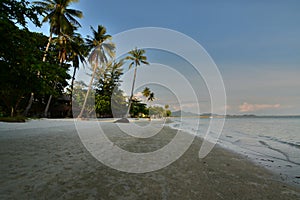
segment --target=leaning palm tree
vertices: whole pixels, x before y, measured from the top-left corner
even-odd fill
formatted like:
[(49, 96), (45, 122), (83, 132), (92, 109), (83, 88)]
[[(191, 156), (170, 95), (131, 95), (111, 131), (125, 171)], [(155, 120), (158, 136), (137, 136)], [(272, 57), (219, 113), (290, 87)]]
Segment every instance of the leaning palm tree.
[(125, 57), (125, 60), (130, 60), (131, 62), (129, 66), (129, 70), (130, 69), (134, 66), (134, 74), (132, 86), (131, 93), (129, 100), (129, 103), (126, 115), (125, 117), (128, 117), (129, 115), (130, 110), (132, 102), (133, 95), (135, 82), (136, 78), (137, 71), (137, 67), (141, 65), (141, 64), (145, 64), (148, 65), (147, 58), (144, 54), (145, 54), (145, 50), (141, 49), (138, 49), (136, 48), (128, 52), (129, 54), (129, 56)]
[[(36, 7), (40, 12), (44, 13), (44, 17), (42, 23), (48, 22), (49, 20), (50, 26), (50, 33), (48, 41), (43, 58), (43, 62), (45, 62), (49, 48), (53, 38), (53, 34), (57, 35), (66, 34), (72, 34), (75, 28), (81, 26), (76, 19), (76, 17), (81, 19), (83, 15), (81, 11), (76, 10), (68, 8), (71, 3), (78, 2), (78, 0), (45, 0), (41, 1), (37, 1), (33, 2), (36, 6)], [(34, 98), (34, 94), (35, 93), (31, 92), (31, 96), (29, 100), (28, 104), (24, 112), (25, 117), (26, 116), (31, 107)], [(49, 107), (48, 104), (51, 101), (52, 95), (49, 98), (45, 111), (46, 114), (48, 112), (47, 107)], [(38, 76), (41, 74), (38, 72)]]
[(33, 2), (41, 12), (45, 13), (42, 23), (48, 22), (49, 20), (50, 26), (50, 33), (43, 60), (44, 62), (46, 59), (47, 53), (53, 37), (53, 33), (55, 35), (67, 34), (71, 35), (75, 29), (75, 28), (80, 27), (81, 27), (80, 23), (75, 19), (78, 18), (82, 18), (83, 15), (81, 11), (73, 9), (67, 8), (69, 7), (71, 3), (78, 2), (78, 0), (45, 0), (41, 1), (37, 1)]
[(67, 46), (68, 58), (70, 62), (71, 60), (74, 70), (73, 68), (73, 73), (71, 81), (71, 87), (70, 85), (71, 91), (71, 97), (72, 95), (72, 94), (75, 78), (76, 73), (79, 68), (80, 63), (84, 64), (82, 65), (86, 64), (86, 59), (85, 59), (88, 55), (88, 48), (85, 43), (83, 39), (80, 34), (76, 33), (74, 33), (74, 34), (70, 39), (70, 41)]
[(106, 34), (106, 29), (104, 26), (98, 25), (98, 29), (97, 31), (92, 27), (91, 27), (93, 35), (93, 37), (89, 36), (86, 40), (88, 47), (92, 50), (89, 56), (88, 60), (93, 70), (90, 82), (88, 88), (80, 114), (79, 113), (78, 118), (82, 118), (87, 101), (93, 82), (96, 72), (99, 67), (105, 68), (109, 60), (115, 56), (115, 44), (110, 41), (112, 37), (111, 36), (111, 35)]
[[(70, 53), (68, 53), (69, 55), (68, 60), (72, 62), (73, 68), (73, 74), (71, 79), (70, 92), (70, 96), (71, 100), (70, 102), (70, 106), (72, 109), (73, 99), (73, 95), (75, 76), (78, 69), (79, 69), (80, 63), (83, 64), (83, 67), (86, 63), (86, 58), (88, 55), (88, 49), (81, 35), (76, 33), (76, 34), (73, 35), (68, 46), (69, 47), (67, 51)], [(67, 115), (73, 117), (72, 111), (70, 109)]]

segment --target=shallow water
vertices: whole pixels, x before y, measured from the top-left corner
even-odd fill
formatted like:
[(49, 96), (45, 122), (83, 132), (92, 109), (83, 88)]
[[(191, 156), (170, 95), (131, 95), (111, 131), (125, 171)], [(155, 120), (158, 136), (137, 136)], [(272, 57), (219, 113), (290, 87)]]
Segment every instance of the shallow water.
[[(223, 130), (218, 140), (218, 144), (226, 148), (248, 157), (256, 163), (261, 165), (271, 170), (280, 176), (280, 178), (284, 181), (300, 186), (300, 118), (230, 118), (225, 120), (225, 124)], [(210, 119), (184, 118), (182, 119), (178, 118), (174, 118), (171, 127), (182, 129), (203, 138), (205, 135), (209, 125)], [(209, 136), (213, 138), (218, 136), (216, 133), (210, 132)], [(197, 127), (197, 122), (199, 119), (199, 124)]]

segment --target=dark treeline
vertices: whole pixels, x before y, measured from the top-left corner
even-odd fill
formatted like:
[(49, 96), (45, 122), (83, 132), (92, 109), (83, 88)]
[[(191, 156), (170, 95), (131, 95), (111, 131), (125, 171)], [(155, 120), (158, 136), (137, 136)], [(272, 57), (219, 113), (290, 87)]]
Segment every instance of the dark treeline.
[[(142, 64), (148, 64), (144, 49), (135, 49), (129, 52), (127, 57), (122, 60), (115, 60), (114, 54), (116, 47), (111, 41), (111, 37), (107, 32), (105, 27), (100, 25), (95, 29), (91, 26), (91, 35), (84, 39), (79, 32), (81, 25), (78, 21), (83, 15), (82, 11), (70, 9), (70, 5), (78, 0), (52, 0), (38, 1), (30, 3), (25, 0), (2, 0), (0, 4), (0, 38), (1, 42), (0, 49), (0, 117), (12, 116), (43, 117), (88, 117), (92, 111), (96, 111), (98, 117), (149, 117), (150, 113), (145, 103), (135, 98), (133, 92), (137, 68)], [(128, 61), (129, 68), (134, 67), (134, 82), (129, 100), (119, 88), (124, 64)], [(90, 66), (92, 72), (90, 84), (86, 85), (82, 82), (75, 80), (76, 74), (80, 66)], [(43, 23), (50, 23), (49, 37), (40, 33), (32, 32), (27, 28), (27, 20), (31, 22), (38, 27)], [(154, 94), (149, 88), (145, 88), (144, 96), (150, 100), (154, 100)], [(92, 105), (89, 98), (93, 94), (95, 101)], [(77, 116), (73, 116), (72, 107)], [(166, 113), (163, 109), (159, 114)], [(70, 76), (70, 70), (74, 71)]]

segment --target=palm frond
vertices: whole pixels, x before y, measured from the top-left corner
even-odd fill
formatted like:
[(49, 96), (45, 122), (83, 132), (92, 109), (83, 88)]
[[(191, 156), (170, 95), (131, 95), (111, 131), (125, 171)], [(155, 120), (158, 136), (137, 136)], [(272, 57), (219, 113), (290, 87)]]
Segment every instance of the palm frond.
[(131, 62), (129, 66), (129, 69), (131, 69), (134, 64), (134, 62)]
[(148, 65), (150, 64), (146, 61), (140, 61), (144, 64)]

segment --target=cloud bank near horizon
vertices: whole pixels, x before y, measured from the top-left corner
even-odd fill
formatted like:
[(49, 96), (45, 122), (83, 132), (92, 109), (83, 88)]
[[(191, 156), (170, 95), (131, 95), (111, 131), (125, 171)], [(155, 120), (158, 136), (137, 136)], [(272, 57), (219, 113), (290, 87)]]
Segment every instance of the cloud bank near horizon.
[(249, 112), (261, 110), (272, 109), (277, 109), (281, 107), (281, 105), (279, 104), (250, 104), (246, 102), (243, 103), (243, 104), (239, 106), (239, 111), (242, 112)]

